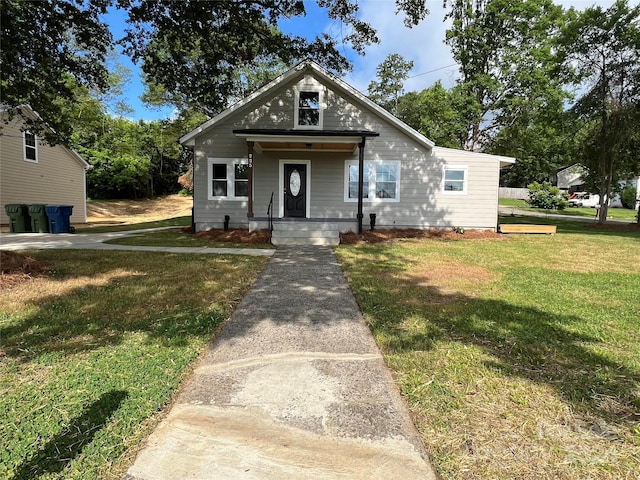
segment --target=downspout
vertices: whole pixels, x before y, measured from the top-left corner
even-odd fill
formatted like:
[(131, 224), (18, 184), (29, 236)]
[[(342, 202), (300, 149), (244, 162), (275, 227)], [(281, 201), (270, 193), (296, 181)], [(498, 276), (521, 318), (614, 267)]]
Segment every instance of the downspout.
[(361, 143), (359, 143), (359, 154), (358, 187), (358, 204), (357, 211), (358, 231), (358, 235), (362, 235), (363, 217), (363, 195), (364, 173), (364, 150), (366, 138), (363, 135)]

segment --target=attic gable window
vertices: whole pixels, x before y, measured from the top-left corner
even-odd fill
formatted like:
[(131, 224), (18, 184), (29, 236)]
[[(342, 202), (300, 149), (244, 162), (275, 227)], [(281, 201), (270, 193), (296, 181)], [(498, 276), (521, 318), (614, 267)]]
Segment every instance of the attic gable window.
[(24, 160), (29, 162), (38, 163), (37, 154), (37, 143), (35, 134), (28, 132), (23, 132), (24, 142)]
[(322, 102), (322, 96), (320, 91), (300, 90), (302, 91), (296, 91), (296, 107), (294, 115), (295, 124), (295, 128), (306, 129), (317, 129), (322, 128), (323, 113), (321, 108)]

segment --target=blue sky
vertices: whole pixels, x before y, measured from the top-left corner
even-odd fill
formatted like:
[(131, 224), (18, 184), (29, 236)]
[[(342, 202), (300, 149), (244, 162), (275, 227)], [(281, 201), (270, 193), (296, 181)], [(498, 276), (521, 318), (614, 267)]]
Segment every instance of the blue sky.
[[(342, 79), (364, 93), (366, 93), (369, 82), (375, 79), (376, 68), (390, 53), (399, 53), (406, 59), (414, 62), (414, 67), (405, 85), (405, 91), (421, 90), (430, 86), (439, 79), (445, 87), (453, 86), (457, 73), (457, 67), (454, 62), (449, 49), (444, 43), (445, 31), (448, 25), (443, 22), (445, 12), (442, 6), (442, 0), (428, 0), (430, 15), (420, 24), (412, 29), (404, 27), (402, 14), (395, 15), (396, 6), (394, 0), (359, 0), (360, 18), (370, 24), (377, 30), (380, 43), (369, 47), (365, 51), (365, 56), (360, 56), (345, 48), (343, 53), (353, 63), (353, 70)], [(325, 31), (338, 39), (342, 35), (341, 25), (329, 20), (317, 6), (315, 1), (304, 0), (308, 16), (280, 22), (283, 31), (311, 37)], [(153, 108), (145, 106), (139, 98), (144, 89), (140, 79), (140, 68), (133, 64), (124, 54), (119, 61), (132, 70), (133, 78), (126, 87), (127, 103), (134, 109), (133, 118), (148, 120), (167, 118), (173, 113), (171, 108)], [(113, 9), (103, 18), (110, 26), (115, 39), (121, 39), (124, 35), (126, 12)], [(565, 0), (556, 2), (566, 7), (571, 6), (581, 9), (596, 4), (608, 7), (614, 0)]]

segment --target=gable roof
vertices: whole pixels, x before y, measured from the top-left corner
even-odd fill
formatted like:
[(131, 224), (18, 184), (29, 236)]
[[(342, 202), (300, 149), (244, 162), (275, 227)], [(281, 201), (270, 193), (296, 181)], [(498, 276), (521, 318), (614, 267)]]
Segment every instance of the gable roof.
[(268, 94), (274, 88), (289, 81), (297, 76), (302, 72), (313, 72), (317, 77), (334, 86), (362, 104), (393, 125), (420, 144), (430, 149), (436, 144), (369, 99), (356, 89), (329, 72), (311, 60), (305, 60), (235, 104), (180, 138), (179, 143), (186, 144), (192, 142), (196, 137), (216, 125), (235, 112), (249, 104), (258, 102)]
[[(54, 133), (56, 132), (50, 127), (46, 123), (39, 114), (28, 105), (21, 105), (18, 107), (19, 113), (17, 116), (22, 118), (27, 117), (33, 120), (37, 120), (44, 121), (45, 128)], [(90, 169), (92, 166), (75, 150), (60, 144), (59, 146), (63, 149), (76, 161), (86, 170)], [(5, 105), (0, 105), (0, 113), (8, 111), (8, 107)]]

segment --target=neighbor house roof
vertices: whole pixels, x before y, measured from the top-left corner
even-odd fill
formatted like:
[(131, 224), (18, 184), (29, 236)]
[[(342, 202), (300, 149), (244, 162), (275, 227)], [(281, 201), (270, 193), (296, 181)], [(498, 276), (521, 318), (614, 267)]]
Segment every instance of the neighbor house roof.
[[(34, 110), (28, 105), (21, 105), (17, 107), (19, 111), (19, 115), (24, 118), (27, 117), (34, 120), (44, 121), (46, 129), (54, 133), (56, 132), (53, 129), (47, 125), (45, 120)], [(60, 147), (67, 151), (72, 158), (73, 158), (85, 168), (85, 170), (90, 169), (91, 165), (76, 151), (61, 144)], [(10, 107), (6, 105), (0, 105), (0, 112), (4, 112), (9, 111)]]
[[(311, 71), (318, 77), (328, 83), (332, 84), (340, 90), (360, 102), (419, 143), (430, 149), (434, 146), (434, 142), (424, 136), (369, 99), (356, 89), (329, 72), (316, 63), (310, 60), (305, 60), (256, 91), (182, 137), (178, 140), (183, 144), (191, 144), (196, 137), (216, 125), (235, 112), (249, 104), (256, 102), (268, 95), (271, 90), (297, 76), (302, 72)], [(351, 135), (359, 135), (359, 133), (351, 132)]]

